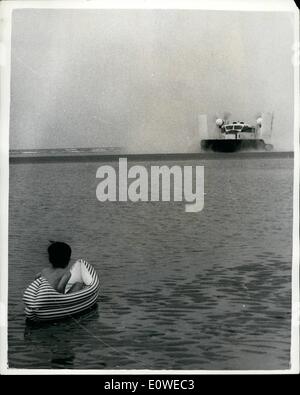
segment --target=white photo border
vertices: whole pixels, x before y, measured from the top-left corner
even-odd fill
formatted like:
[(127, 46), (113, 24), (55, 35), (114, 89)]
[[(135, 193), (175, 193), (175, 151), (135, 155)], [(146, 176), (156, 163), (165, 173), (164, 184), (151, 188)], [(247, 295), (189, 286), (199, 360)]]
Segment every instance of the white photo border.
[(284, 370), (134, 370), (115, 370), (25, 369), (8, 368), (7, 350), (8, 352), (7, 336), (8, 274), (8, 216), (9, 182), (9, 131), (10, 97), (11, 57), (11, 37), (12, 11), (17, 9), (168, 9), (220, 10), (239, 11), (290, 12), (294, 14), (295, 20), (294, 30), (295, 34), (294, 41), (295, 47), (299, 48), (299, 11), (294, 1), (290, 0), (156, 0), (108, 0), (88, 1), (82, 0), (62, 1), (58, 0), (30, 1), (2, 1), (0, 5), (0, 192), (0, 245), (1, 249), (0, 284), (0, 373), (8, 375), (67, 374), (96, 374), (105, 375), (109, 374), (124, 375), (146, 374), (157, 375), (169, 374), (184, 375), (191, 374), (196, 375), (207, 374), (211, 375), (218, 374), (299, 374), (299, 107), (299, 60), (294, 63), (294, 180), (293, 203), (293, 249), (292, 272), (292, 308), (290, 369)]

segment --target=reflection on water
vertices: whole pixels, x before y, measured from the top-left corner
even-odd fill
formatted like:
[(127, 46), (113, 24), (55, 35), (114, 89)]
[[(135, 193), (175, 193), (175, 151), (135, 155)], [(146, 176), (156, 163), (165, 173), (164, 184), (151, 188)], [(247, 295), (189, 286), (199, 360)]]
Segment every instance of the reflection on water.
[(26, 319), (24, 334), (24, 342), (30, 356), (32, 367), (41, 368), (41, 354), (45, 360), (45, 355), (48, 355), (46, 364), (43, 367), (56, 369), (65, 368), (73, 368), (75, 356), (74, 351), (76, 344), (81, 342), (87, 334), (94, 335), (90, 330), (93, 321), (98, 320), (99, 314), (97, 306), (78, 316), (72, 316), (59, 322), (34, 323)]
[[(292, 231), (292, 159), (228, 159), (220, 160), (171, 162), (167, 164), (193, 165), (200, 164), (205, 166), (205, 209), (198, 213), (185, 213), (183, 203), (130, 203), (100, 203), (95, 196), (97, 163), (61, 163), (10, 165), (9, 311), (9, 366), (22, 368), (131, 369), (283, 369), (289, 368)], [(80, 257), (88, 259), (98, 270), (102, 287), (99, 302), (95, 308), (83, 315), (54, 323), (39, 325), (26, 324), (21, 299), (23, 290), (41, 268), (47, 264), (46, 250), (49, 239), (64, 240), (72, 245), (74, 260)], [(139, 163), (149, 168), (150, 163)]]

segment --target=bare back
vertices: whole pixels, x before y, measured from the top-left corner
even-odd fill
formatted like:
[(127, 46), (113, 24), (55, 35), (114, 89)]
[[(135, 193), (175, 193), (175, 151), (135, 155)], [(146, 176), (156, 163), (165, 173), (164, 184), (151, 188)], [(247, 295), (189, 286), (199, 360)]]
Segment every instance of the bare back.
[(71, 272), (67, 269), (57, 268), (47, 268), (42, 270), (41, 274), (44, 278), (48, 279), (47, 280), (54, 289), (59, 292), (64, 293), (66, 285), (71, 276)]

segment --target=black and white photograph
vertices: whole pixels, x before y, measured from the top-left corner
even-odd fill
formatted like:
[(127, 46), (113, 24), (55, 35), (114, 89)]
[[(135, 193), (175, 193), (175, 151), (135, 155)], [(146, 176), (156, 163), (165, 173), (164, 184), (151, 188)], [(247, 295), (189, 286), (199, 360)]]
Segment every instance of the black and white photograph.
[(68, 2), (44, 1), (3, 2), (0, 6), (1, 136), (1, 163), (6, 171), (1, 173), (1, 339), (2, 345), (1, 364), (3, 373), (41, 370), (47, 372), (184, 372), (299, 372), (299, 183), (299, 12), (294, 1), (266, 0), (253, 9), (247, 1), (239, 0), (235, 9), (223, 2), (206, 1), (148, 2), (145, 6), (125, 1), (123, 6), (113, 1)]

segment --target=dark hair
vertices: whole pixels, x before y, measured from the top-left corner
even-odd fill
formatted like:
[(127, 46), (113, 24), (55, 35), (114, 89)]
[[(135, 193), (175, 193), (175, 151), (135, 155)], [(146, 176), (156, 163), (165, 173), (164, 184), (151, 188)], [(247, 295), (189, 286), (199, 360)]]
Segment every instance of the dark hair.
[(52, 263), (53, 267), (60, 268), (66, 268), (70, 260), (71, 254), (71, 248), (68, 244), (61, 242), (52, 242), (48, 248), (49, 260)]

